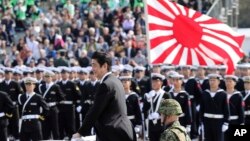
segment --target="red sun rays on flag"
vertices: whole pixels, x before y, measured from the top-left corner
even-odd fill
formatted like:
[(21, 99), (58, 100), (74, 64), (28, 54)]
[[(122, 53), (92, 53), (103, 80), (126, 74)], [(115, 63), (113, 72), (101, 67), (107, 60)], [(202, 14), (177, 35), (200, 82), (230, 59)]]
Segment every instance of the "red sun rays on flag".
[(150, 63), (155, 64), (164, 63), (168, 64), (183, 65), (210, 65), (226, 63), (228, 67), (228, 74), (234, 71), (235, 64), (242, 58), (244, 54), (241, 48), (244, 36), (238, 34), (225, 24), (215, 19), (208, 16), (187, 8), (175, 3), (170, 2), (167, 0), (146, 0), (147, 6), (147, 22), (149, 31), (148, 36), (150, 48)]

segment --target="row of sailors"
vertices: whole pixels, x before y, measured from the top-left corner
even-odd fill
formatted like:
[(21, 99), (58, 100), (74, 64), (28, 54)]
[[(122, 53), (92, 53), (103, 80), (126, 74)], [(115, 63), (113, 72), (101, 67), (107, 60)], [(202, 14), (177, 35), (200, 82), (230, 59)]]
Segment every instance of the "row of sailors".
[[(135, 78), (139, 78), (141, 77), (140, 81), (137, 80), (139, 79), (131, 79), (131, 85), (137, 84), (133, 87), (132, 85), (132, 91), (138, 91), (138, 93), (141, 99), (140, 101), (144, 103), (145, 104), (146, 102), (143, 94), (151, 91), (151, 83), (149, 77), (145, 76), (144, 74), (145, 68), (141, 67), (137, 67), (135, 70), (135, 75), (134, 73)], [(194, 110), (196, 107), (192, 105), (198, 105), (200, 102), (199, 94), (196, 88), (199, 89), (195, 83), (196, 82), (197, 83), (196, 79), (191, 78), (188, 82), (186, 80), (185, 89), (189, 96), (192, 109), (193, 110), (190, 110), (193, 116), (195, 114)], [(164, 84), (166, 81), (165, 82), (165, 78), (162, 74), (161, 77), (159, 77), (164, 85), (165, 86), (164, 90), (166, 91), (173, 90), (173, 85), (175, 84), (168, 85)], [(64, 80), (67, 80), (67, 76), (62, 75), (66, 73), (66, 74), (71, 72), (70, 69), (64, 68), (61, 69), (62, 77), (62, 81), (58, 81), (63, 83), (63, 79)], [(128, 67), (122, 71), (122, 75), (125, 76), (130, 76), (132, 75), (132, 71), (128, 69), (127, 70)], [(149, 111), (143, 106), (142, 110), (146, 118), (148, 117), (149, 113)], [(172, 72), (172, 73), (171, 77), (168, 77), (168, 81), (175, 78), (174, 74), (178, 74)], [(84, 76), (79, 75), (79, 78), (84, 80), (84, 79), (89, 76), (86, 75), (82, 75)], [(82, 71), (87, 69), (81, 69), (83, 70), (78, 72), (81, 74), (87, 74), (86, 71)], [(5, 73), (7, 74), (13, 71), (9, 71), (12, 69), (5, 69)], [(75, 87), (75, 89), (83, 88), (80, 85), (79, 87)], [(86, 100), (88, 104), (94, 102)], [(39, 87), (35, 87), (38, 88), (37, 93), (40, 93)], [(5, 79), (9, 79), (7, 75), (5, 75)], [(64, 103), (67, 104), (72, 104), (72, 101), (71, 103), (67, 102)], [(153, 80), (154, 76), (153, 73), (151, 79)], [(61, 128), (66, 130), (71, 128)], [(153, 118), (156, 115), (158, 114), (153, 114)], [(135, 83), (137, 82), (141, 82), (141, 81), (144, 83)], [(153, 88), (153, 81), (152, 82), (152, 90)], [(24, 90), (27, 87), (23, 86)], [(72, 134), (68, 133), (69, 137), (70, 136)], [(181, 83), (185, 82), (183, 78), (182, 78), (183, 82)], [(59, 88), (65, 87), (66, 86), (61, 85), (63, 86)], [(76, 118), (79, 116), (76, 116), (72, 118)], [(6, 88), (5, 85), (4, 87), (0, 87), (2, 88)], [(194, 117), (193, 118), (191, 121), (194, 121)], [(66, 89), (63, 91), (67, 91), (67, 87)], [(68, 89), (69, 92), (72, 89)], [(13, 99), (16, 99), (14, 95)], [(62, 114), (62, 117), (64, 117), (64, 114)], [(195, 127), (191, 126), (191, 129)], [(167, 89), (166, 90), (167, 87), (171, 87)], [(68, 109), (66, 108), (61, 108), (64, 109)], [(209, 85), (207, 88), (209, 89)], [(80, 107), (77, 109), (81, 109)], [(150, 119), (150, 115), (149, 118), (147, 119)], [(188, 120), (184, 121), (187, 122)], [(169, 74), (171, 74), (170, 71)], [(157, 106), (158, 105), (154, 106), (157, 107)], [(187, 89), (190, 88), (192, 89)], [(143, 92), (141, 91), (144, 90)], [(78, 92), (73, 92), (76, 93)], [(196, 122), (191, 122), (194, 123)]]
[[(145, 79), (149, 80), (150, 73), (160, 73), (167, 78), (171, 75), (171, 72), (177, 72), (184, 75), (184, 83), (189, 79), (194, 77), (198, 81), (201, 86), (202, 90), (206, 90), (208, 86), (207, 84), (203, 85), (203, 81), (208, 82), (206, 78), (207, 74), (216, 73), (220, 74), (223, 77), (226, 71), (226, 67), (222, 65), (218, 66), (200, 66), (196, 67), (187, 65), (179, 66), (154, 65), (149, 68), (141, 66), (132, 67), (132, 66), (127, 64), (125, 65), (116, 65), (112, 66), (112, 71), (117, 77), (121, 75), (132, 75), (138, 82)], [(42, 79), (42, 72), (45, 70), (50, 70), (57, 74), (53, 77), (53, 81), (57, 81), (61, 79), (60, 73), (62, 69), (69, 71), (69, 79), (74, 80), (79, 79), (77, 73), (82, 72), (87, 73), (91, 73), (91, 67), (82, 68), (78, 66), (69, 68), (67, 67), (38, 67), (34, 68), (22, 67), (17, 67), (14, 69), (12, 69), (13, 75), (13, 79), (16, 81), (21, 81), (23, 77), (29, 76), (36, 77), (40, 82)], [(235, 71), (235, 75), (240, 78), (236, 86), (237, 90), (242, 91), (244, 90), (243, 82), (242, 81), (242, 77), (250, 75), (250, 64), (239, 64)], [(6, 68), (0, 67), (0, 81), (2, 81), (4, 77), (4, 72)], [(150, 90), (151, 89), (142, 89), (142, 91), (135, 91), (141, 95)], [(166, 78), (163, 86), (167, 85), (168, 81)], [(220, 84), (223, 89), (225, 89), (223, 82)]]
[[(93, 103), (94, 96), (94, 92), (99, 84), (93, 74), (93, 81), (84, 81), (87, 77), (84, 72), (79, 76), (79, 80), (77, 83), (68, 80), (68, 76), (69, 72), (67, 69), (63, 69), (61, 73), (62, 80), (56, 83), (52, 81), (52, 77), (56, 75), (51, 71), (45, 71), (43, 80), (38, 84), (36, 78), (27, 76), (21, 83), (11, 80), (12, 76), (12, 72), (11, 69), (5, 69), (5, 78), (0, 84), (0, 90), (6, 93), (10, 98), (14, 107), (13, 106), (12, 116), (9, 121), (8, 134), (13, 136), (13, 138), (22, 140), (26, 141), (30, 139), (35, 140), (48, 139), (50, 139), (52, 134), (53, 139), (62, 139), (65, 137), (71, 138), (72, 135), (80, 125), (80, 120), (82, 120), (88, 109)], [(0, 104), (2, 114), (0, 120), (4, 119), (7, 115), (5, 109), (7, 105), (3, 104)], [(5, 133), (0, 140), (6, 141), (7, 123), (6, 125), (1, 127)], [(26, 98), (26, 95), (32, 95), (31, 99)], [(41, 114), (39, 106), (43, 108), (43, 112)], [(19, 119), (22, 119), (22, 123), (19, 125)], [(40, 120), (42, 120), (42, 124), (41, 126)], [(4, 103), (4, 100), (0, 102)], [(18, 127), (19, 127), (20, 131), (18, 131)]]
[[(183, 69), (188, 68), (191, 72), (191, 76), (195, 77), (196, 73), (200, 71), (201, 69), (205, 71), (205, 75), (212, 73), (218, 73), (223, 76), (225, 75), (226, 71), (226, 67), (227, 66), (223, 65), (199, 66), (184, 65), (180, 65), (176, 66), (170, 65), (157, 64), (144, 67), (140, 66), (136, 66), (134, 67), (128, 64), (124, 65), (121, 64), (117, 65), (113, 65), (112, 68), (112, 72), (117, 73), (118, 73), (124, 70), (133, 71), (139, 70), (138, 69), (146, 71), (147, 76), (148, 72), (159, 73), (163, 74), (166, 78), (167, 71), (176, 71), (181, 74)], [(57, 73), (60, 73), (62, 67), (43, 67), (45, 66), (31, 68), (29, 67), (24, 66), (20, 67), (18, 66), (14, 68), (13, 69), (13, 73), (16, 74), (24, 75), (28, 73), (32, 74), (37, 71), (41, 71), (49, 69), (50, 70)], [(250, 63), (246, 63), (242, 64), (238, 64), (236, 68), (235, 69), (235, 75), (239, 77), (245, 76), (247, 72), (248, 75), (249, 73), (250, 67)], [(74, 66), (68, 68), (70, 72), (74, 73), (78, 72), (81, 68), (80, 66)], [(0, 67), (0, 78), (4, 71), (5, 67), (1, 66)], [(90, 72), (91, 68), (90, 66), (85, 68), (87, 69), (86, 70)]]
[[(152, 74), (152, 89), (149, 93), (145, 94), (145, 97), (142, 110), (144, 114), (145, 118), (149, 119), (148, 125), (148, 129), (150, 141), (155, 141), (159, 140), (160, 135), (164, 128), (161, 124), (160, 114), (158, 112), (159, 104), (162, 99), (172, 98), (178, 101), (182, 108), (184, 114), (180, 115), (179, 120), (181, 125), (185, 126), (190, 135), (194, 139), (200, 137), (206, 140), (211, 141), (220, 141), (229, 140), (229, 136), (228, 129), (229, 125), (241, 125), (243, 124), (250, 125), (250, 113), (249, 115), (250, 107), (250, 76), (243, 77), (245, 91), (240, 92), (235, 89), (236, 82), (238, 81), (238, 77), (234, 75), (224, 75), (225, 85), (225, 90), (221, 89), (219, 85), (221, 81), (221, 76), (218, 74), (209, 74), (208, 77), (209, 88), (202, 92), (198, 95), (189, 94), (186, 90), (183, 89), (184, 76), (179, 74), (175, 74), (171, 76), (173, 80), (173, 87), (167, 92), (162, 89), (163, 79), (164, 81), (164, 76), (160, 74)], [(195, 87), (191, 87), (192, 90)]]

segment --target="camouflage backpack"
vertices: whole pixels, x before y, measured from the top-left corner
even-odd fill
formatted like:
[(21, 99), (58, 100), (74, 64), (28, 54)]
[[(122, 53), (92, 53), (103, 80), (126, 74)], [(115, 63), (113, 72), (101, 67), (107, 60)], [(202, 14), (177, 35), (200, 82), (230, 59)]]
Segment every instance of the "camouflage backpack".
[(184, 127), (173, 127), (175, 128), (171, 128), (170, 130), (175, 133), (176, 136), (178, 137), (179, 141), (191, 141), (191, 140), (188, 134), (187, 135), (187, 131), (186, 133), (184, 128), (184, 131), (182, 128)]

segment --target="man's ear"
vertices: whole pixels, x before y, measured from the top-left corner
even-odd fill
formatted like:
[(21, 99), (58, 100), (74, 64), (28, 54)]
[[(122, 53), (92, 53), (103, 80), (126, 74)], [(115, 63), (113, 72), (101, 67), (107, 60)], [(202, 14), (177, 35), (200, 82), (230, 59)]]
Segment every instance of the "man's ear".
[(106, 63), (104, 63), (103, 66), (107, 71), (108, 69), (108, 64)]

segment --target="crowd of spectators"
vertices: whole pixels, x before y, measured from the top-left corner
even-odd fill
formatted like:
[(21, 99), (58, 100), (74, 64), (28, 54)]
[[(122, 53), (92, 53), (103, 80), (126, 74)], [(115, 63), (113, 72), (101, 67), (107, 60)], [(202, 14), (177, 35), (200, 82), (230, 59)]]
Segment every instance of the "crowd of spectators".
[[(56, 0), (0, 0), (1, 4), (0, 15), (1, 19), (0, 32), (0, 63), (7, 67), (24, 66), (34, 67), (35, 66), (78, 66), (85, 67), (90, 65), (90, 57), (95, 50), (103, 50), (109, 53), (113, 58), (113, 65), (126, 64), (147, 66), (146, 33), (145, 17), (143, 0)], [(174, 0), (181, 4), (197, 10), (197, 0)], [(203, 0), (203, 4), (202, 13), (207, 10), (212, 0)], [(17, 38), (16, 34), (21, 35)]]

